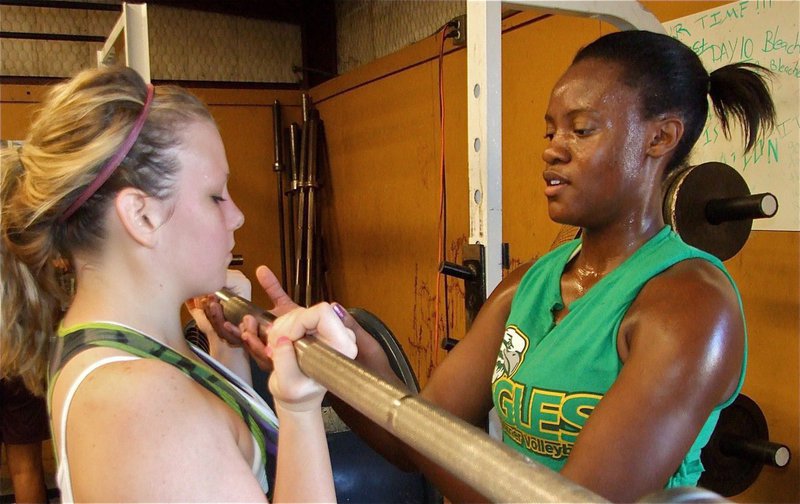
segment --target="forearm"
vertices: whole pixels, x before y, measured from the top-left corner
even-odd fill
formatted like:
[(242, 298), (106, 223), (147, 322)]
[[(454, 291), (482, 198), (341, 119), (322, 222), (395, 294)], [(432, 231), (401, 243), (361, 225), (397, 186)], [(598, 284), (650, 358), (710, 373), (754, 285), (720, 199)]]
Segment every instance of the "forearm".
[(274, 498), (275, 502), (335, 502), (336, 499), (330, 462), (323, 422), (319, 411), (307, 412), (297, 412), (285, 409), (278, 403), (276, 407), (280, 422), (276, 480)]
[(248, 384), (252, 386), (252, 377), (250, 363), (250, 358), (246, 350), (240, 347), (234, 347), (216, 338), (217, 342), (211, 343), (209, 351), (210, 355)]

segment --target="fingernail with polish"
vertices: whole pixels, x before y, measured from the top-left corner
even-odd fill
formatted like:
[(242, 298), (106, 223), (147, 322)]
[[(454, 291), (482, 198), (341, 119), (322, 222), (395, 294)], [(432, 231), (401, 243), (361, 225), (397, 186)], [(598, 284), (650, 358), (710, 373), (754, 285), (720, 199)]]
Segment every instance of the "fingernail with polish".
[(346, 312), (344, 308), (339, 304), (337, 303), (332, 303), (332, 307), (333, 310), (342, 321), (346, 318)]
[(275, 346), (282, 346), (287, 344), (291, 345), (292, 341), (288, 338), (284, 336), (278, 338)]

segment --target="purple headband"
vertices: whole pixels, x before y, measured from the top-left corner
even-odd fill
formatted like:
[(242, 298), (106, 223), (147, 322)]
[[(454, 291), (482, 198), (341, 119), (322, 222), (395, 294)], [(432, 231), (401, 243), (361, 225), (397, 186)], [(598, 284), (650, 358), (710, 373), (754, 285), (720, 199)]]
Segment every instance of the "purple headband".
[(86, 187), (80, 195), (60, 217), (58, 222), (63, 223), (71, 216), (104, 184), (127, 155), (136, 141), (142, 129), (147, 117), (154, 93), (154, 88), (151, 84), (147, 84), (147, 95), (142, 109), (133, 126), (121, 146), (110, 160), (102, 167), (94, 181)]

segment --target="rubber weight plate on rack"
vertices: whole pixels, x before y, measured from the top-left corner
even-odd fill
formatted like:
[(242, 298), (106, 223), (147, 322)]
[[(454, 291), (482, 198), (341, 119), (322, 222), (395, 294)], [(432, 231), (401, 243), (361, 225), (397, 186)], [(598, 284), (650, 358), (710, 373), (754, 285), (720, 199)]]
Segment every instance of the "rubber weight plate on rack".
[(743, 247), (749, 236), (752, 225), (752, 219), (729, 220), (714, 225), (708, 219), (706, 209), (711, 201), (746, 197), (751, 194), (743, 177), (733, 168), (723, 163), (709, 162), (675, 171), (668, 179), (663, 208), (664, 219), (681, 237), (687, 243), (712, 254), (724, 261), (734, 256)]

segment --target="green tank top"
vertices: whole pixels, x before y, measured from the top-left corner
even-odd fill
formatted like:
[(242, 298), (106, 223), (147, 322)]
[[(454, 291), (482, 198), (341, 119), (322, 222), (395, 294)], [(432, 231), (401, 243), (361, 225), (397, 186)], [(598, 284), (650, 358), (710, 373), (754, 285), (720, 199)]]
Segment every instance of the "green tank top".
[[(727, 276), (734, 288), (742, 311), (741, 298), (733, 280), (718, 258), (685, 244), (667, 225), (623, 263), (570, 305), (570, 312), (555, 326), (552, 312), (563, 309), (560, 284), (564, 268), (580, 245), (580, 240), (568, 242), (538, 260), (524, 276), (514, 297), (492, 380), (493, 401), (501, 422), (504, 442), (533, 460), (559, 472), (565, 463), (585, 421), (616, 379), (623, 366), (617, 351), (617, 335), (623, 317), (640, 290), (652, 278), (680, 261), (697, 257), (711, 262)], [(745, 343), (745, 356), (737, 389), (728, 400), (714, 409), (677, 470), (666, 487), (695, 486), (703, 470), (700, 453), (712, 434), (721, 410), (735, 399), (743, 383), (747, 352)]]

